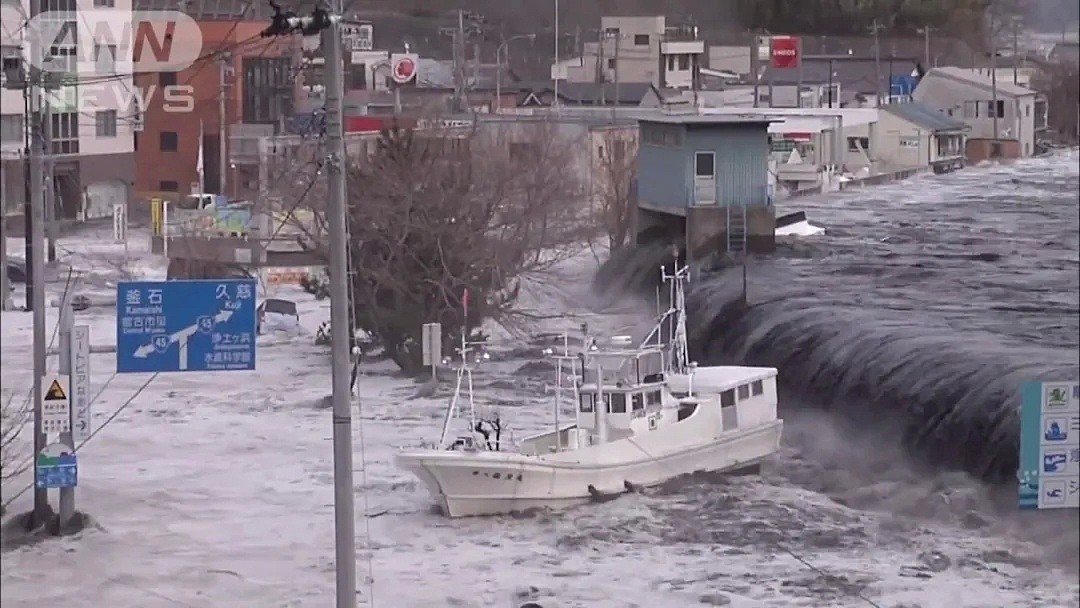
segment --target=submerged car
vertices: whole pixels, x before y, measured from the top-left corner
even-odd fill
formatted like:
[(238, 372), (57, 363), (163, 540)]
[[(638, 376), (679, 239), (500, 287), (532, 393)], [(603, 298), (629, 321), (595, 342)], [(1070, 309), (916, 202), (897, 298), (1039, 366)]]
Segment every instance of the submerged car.
[(261, 334), (276, 331), (293, 332), (299, 327), (299, 317), (295, 301), (281, 299), (266, 299), (258, 305), (256, 312), (256, 333)]

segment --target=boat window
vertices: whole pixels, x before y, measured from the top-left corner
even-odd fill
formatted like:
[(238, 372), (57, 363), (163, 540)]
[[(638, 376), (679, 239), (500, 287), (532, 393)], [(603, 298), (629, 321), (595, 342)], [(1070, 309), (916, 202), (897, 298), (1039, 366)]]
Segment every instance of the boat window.
[(580, 396), (580, 411), (586, 413), (593, 412), (593, 402), (594, 396), (591, 394), (584, 394)]
[(632, 395), (632, 409), (635, 411), (644, 409), (644, 395), (641, 393), (636, 393)]
[(758, 380), (751, 383), (752, 393), (754, 396), (763, 395), (763, 380)]
[(734, 406), (736, 402), (735, 393), (734, 389), (730, 389), (721, 393), (721, 406), (723, 407)]
[(609, 413), (626, 413), (626, 395), (623, 393), (611, 393), (604, 395), (605, 404), (607, 404)]
[(646, 394), (646, 401), (647, 405), (657, 405), (662, 402), (661, 391), (655, 390), (656, 391), (651, 391)]
[(750, 385), (741, 385), (737, 387), (739, 401), (740, 400), (748, 399), (750, 396)]

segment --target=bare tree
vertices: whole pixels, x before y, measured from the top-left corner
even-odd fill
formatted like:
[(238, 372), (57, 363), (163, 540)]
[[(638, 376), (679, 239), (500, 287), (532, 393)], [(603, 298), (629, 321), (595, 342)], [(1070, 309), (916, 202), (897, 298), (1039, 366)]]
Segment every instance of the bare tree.
[(13, 394), (0, 395), (0, 481), (6, 481), (24, 472), (29, 464), (29, 460), (22, 457), (18, 450), (18, 440), (27, 420), (28, 411), (21, 407), (15, 402)]
[[(440, 322), (448, 339), (489, 319), (502, 323), (521, 322), (529, 315), (516, 306), (522, 276), (539, 277), (561, 261), (581, 251), (595, 234), (595, 223), (590, 216), (578, 143), (560, 136), (555, 124), (540, 122), (514, 125), (482, 125), (460, 129), (391, 130), (381, 133), (367, 157), (348, 166), (351, 252), (351, 291), (355, 325), (378, 340), (398, 366), (414, 372), (420, 364), (419, 334), (423, 322)], [(308, 245), (320, 248), (322, 240), (315, 236)], [(469, 293), (467, 319), (465, 313), (465, 292)]]
[(636, 205), (637, 155), (637, 128), (613, 127), (600, 130), (599, 144), (592, 162), (593, 168), (592, 184), (596, 218), (600, 222), (602, 232), (608, 236), (610, 251), (616, 251), (631, 243)]
[(1043, 66), (1035, 76), (1032, 83), (1035, 89), (1043, 93), (1047, 99), (1048, 125), (1058, 142), (1073, 144), (1080, 143), (1080, 80), (1080, 71), (1075, 64), (1067, 62), (1060, 62)]

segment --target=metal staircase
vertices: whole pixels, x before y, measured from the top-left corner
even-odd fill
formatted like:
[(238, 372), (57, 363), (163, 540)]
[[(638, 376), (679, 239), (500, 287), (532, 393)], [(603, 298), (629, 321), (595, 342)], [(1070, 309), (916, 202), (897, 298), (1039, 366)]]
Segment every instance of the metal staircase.
[(733, 256), (738, 256), (746, 253), (747, 247), (746, 209), (744, 205), (738, 204), (730, 204), (726, 206), (727, 212), (727, 252)]

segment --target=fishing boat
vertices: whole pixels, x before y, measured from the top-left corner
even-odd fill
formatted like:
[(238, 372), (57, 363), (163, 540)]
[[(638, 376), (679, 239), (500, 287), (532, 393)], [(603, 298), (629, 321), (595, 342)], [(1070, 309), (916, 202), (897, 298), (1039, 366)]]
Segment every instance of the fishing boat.
[[(556, 364), (554, 421), (551, 430), (525, 438), (515, 445), (503, 438), (501, 420), (477, 415), (471, 389), (472, 377), (467, 358), (468, 346), (463, 336), (457, 386), (447, 410), (440, 440), (428, 448), (402, 451), (395, 456), (398, 466), (413, 473), (424, 483), (446, 517), (505, 514), (543, 508), (557, 509), (609, 498), (695, 472), (731, 472), (752, 469), (778, 451), (783, 422), (777, 416), (776, 368), (723, 366), (699, 367), (688, 358), (684, 288), (691, 278), (687, 267), (676, 264), (673, 273), (661, 268), (669, 303), (650, 333), (636, 346), (629, 335), (607, 339), (587, 338), (581, 351), (572, 355), (564, 336), (562, 352), (548, 352)], [(468, 427), (451, 439), (450, 430), (457, 415), (463, 382), (468, 389)], [(559, 410), (564, 393), (573, 396), (577, 419), (560, 423)], [(563, 391), (564, 374), (573, 379)]]

